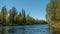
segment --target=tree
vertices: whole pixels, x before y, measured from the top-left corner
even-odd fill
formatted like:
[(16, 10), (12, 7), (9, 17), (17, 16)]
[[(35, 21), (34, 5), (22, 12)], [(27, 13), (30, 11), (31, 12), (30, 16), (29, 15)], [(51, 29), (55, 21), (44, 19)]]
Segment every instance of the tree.
[[(53, 31), (55, 31), (55, 32), (53, 32), (54, 34), (58, 34), (56, 31), (59, 31), (55, 29), (55, 28), (60, 28), (59, 26), (60, 26), (60, 0), (50, 0), (50, 2), (47, 4), (47, 8), (46, 8), (47, 14), (46, 14), (46, 17), (47, 17), (50, 26), (52, 26), (54, 28)], [(60, 34), (60, 33), (59, 34)]]
[(18, 24), (19, 26), (19, 18), (18, 17), (20, 16), (16, 15), (14, 17), (14, 24)]
[(12, 7), (12, 8), (9, 13), (10, 15), (10, 21), (13, 25), (15, 23), (14, 18), (16, 14), (17, 16), (17, 12), (15, 7)]
[(45, 21), (41, 21), (33, 18), (34, 17), (29, 16), (29, 13), (27, 16), (24, 9), (22, 7), (22, 11), (18, 14), (16, 8), (15, 7), (11, 7), (13, 8), (11, 9), (7, 12), (6, 6), (5, 6), (3, 7), (2, 8), (2, 9), (0, 13), (0, 25), (4, 25), (2, 26), (7, 25), (5, 26), (14, 25), (22, 25), (35, 24), (40, 24), (44, 22), (47, 23)]
[(25, 11), (22, 7), (22, 13), (23, 19), (22, 24), (26, 24), (26, 16)]
[(3, 16), (1, 12), (0, 13), (0, 24), (2, 24), (3, 20)]
[(10, 23), (10, 18), (9, 20), (10, 14), (9, 13), (7, 14), (5, 20), (6, 18), (6, 25), (9, 25)]
[(56, 22), (57, 21), (56, 16), (57, 18), (56, 12), (58, 11), (56, 11), (58, 7), (57, 0), (51, 0), (50, 3), (49, 2), (46, 9), (47, 13), (47, 16), (46, 14), (47, 20), (48, 18), (51, 22), (52, 21)]
[(7, 14), (7, 10), (5, 5), (4, 8), (3, 6), (1, 12), (3, 16), (3, 18), (2, 18), (4, 25), (6, 23), (6, 19), (5, 18)]
[(27, 25), (32, 24), (36, 24), (34, 23), (38, 24), (37, 23), (36, 21), (38, 20), (36, 20), (28, 14), (27, 13), (26, 19), (26, 23)]

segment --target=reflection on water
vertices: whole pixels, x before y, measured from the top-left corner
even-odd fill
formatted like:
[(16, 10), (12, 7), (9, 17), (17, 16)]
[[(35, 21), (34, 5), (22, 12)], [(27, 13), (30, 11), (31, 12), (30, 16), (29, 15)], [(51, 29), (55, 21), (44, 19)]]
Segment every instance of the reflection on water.
[(49, 26), (47, 25), (27, 25), (25, 26), (8, 26), (0, 27), (0, 34), (59, 34), (60, 33), (60, 29), (52, 29), (51, 27), (49, 32)]

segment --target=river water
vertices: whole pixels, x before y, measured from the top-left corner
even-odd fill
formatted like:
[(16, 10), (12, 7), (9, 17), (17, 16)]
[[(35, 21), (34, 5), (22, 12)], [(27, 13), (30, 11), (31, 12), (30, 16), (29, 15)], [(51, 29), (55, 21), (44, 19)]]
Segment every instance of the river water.
[(8, 26), (0, 27), (1, 32), (3, 27), (4, 31), (5, 29), (4, 33), (5, 32), (4, 34), (49, 34), (50, 33), (51, 34), (52, 33), (52, 29), (51, 27), (49, 31), (49, 26), (47, 25), (26, 25), (24, 26)]

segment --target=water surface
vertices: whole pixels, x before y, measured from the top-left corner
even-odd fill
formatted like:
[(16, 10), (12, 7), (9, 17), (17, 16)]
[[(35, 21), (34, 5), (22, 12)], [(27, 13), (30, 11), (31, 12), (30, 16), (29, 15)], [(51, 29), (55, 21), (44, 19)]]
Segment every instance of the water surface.
[(50, 33), (51, 34), (52, 30), (52, 28), (49, 32), (49, 26), (47, 25), (27, 25), (23, 26), (8, 26), (0, 27), (1, 30), (3, 28), (7, 31), (4, 31), (8, 34), (49, 34)]

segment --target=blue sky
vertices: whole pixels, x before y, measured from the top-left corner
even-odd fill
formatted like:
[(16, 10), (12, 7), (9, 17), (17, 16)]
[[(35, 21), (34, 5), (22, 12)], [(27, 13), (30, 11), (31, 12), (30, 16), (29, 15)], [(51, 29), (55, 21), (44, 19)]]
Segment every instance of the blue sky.
[(8, 10), (12, 8), (13, 6), (16, 7), (17, 11), (20, 12), (23, 7), (26, 13), (27, 14), (28, 14), (34, 18), (37, 19), (41, 20), (45, 20), (46, 10), (46, 4), (50, 1), (48, 0), (0, 0), (0, 12), (2, 8), (5, 4), (6, 6), (6, 7)]

